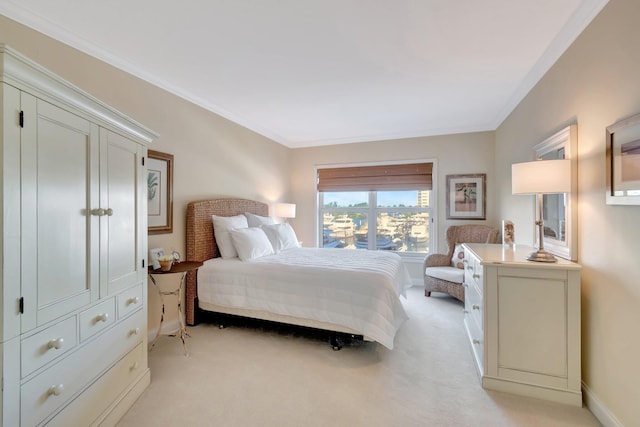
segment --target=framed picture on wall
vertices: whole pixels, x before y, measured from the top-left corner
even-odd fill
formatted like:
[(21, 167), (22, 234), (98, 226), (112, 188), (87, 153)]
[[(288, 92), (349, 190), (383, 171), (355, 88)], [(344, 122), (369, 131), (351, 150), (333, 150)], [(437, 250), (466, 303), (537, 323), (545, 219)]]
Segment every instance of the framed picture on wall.
[(471, 219), (484, 220), (486, 216), (486, 174), (466, 174), (462, 175), (446, 175), (446, 215), (447, 219)]
[(173, 225), (172, 221), (173, 217), (173, 155), (152, 150), (148, 150), (147, 173), (148, 223), (148, 234), (167, 234), (172, 233)]
[(635, 115), (606, 127), (606, 158), (607, 178), (606, 203), (610, 205), (640, 205), (640, 114)]

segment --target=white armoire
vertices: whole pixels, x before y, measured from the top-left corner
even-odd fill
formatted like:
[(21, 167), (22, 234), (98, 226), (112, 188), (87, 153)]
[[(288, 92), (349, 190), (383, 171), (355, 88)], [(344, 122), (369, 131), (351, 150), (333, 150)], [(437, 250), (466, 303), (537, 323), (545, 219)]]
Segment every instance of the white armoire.
[(2, 427), (46, 425), (65, 426), (114, 425), (150, 382), (147, 360), (146, 174), (145, 169), (146, 145), (155, 137), (154, 133), (6, 46), (0, 45), (0, 100), (2, 108), (0, 122), (1, 172), (1, 287), (0, 346), (2, 383), (0, 415)]

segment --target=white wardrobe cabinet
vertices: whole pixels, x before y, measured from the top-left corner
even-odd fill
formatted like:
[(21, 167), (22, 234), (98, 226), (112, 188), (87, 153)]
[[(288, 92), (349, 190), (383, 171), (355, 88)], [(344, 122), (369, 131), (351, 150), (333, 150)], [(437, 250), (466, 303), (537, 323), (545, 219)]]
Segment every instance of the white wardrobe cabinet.
[(557, 263), (528, 262), (526, 258), (534, 248), (519, 245), (514, 248), (488, 244), (464, 244), (465, 258), (465, 315), (464, 322), (483, 388), (508, 392), (580, 406), (582, 405), (581, 380), (580, 314), (580, 265), (560, 258)]
[(146, 319), (147, 288), (146, 283), (146, 147), (155, 134), (6, 46), (0, 44), (0, 103), (2, 108), (1, 137), (2, 264), (1, 285), (2, 306), (0, 346), (2, 382), (0, 426), (65, 425), (114, 425), (149, 383), (147, 360)]

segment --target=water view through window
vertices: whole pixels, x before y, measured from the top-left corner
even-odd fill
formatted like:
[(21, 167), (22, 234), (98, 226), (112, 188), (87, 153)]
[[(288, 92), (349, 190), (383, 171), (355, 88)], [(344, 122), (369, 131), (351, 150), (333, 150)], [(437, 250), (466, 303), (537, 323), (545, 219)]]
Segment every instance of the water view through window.
[(331, 248), (385, 250), (408, 252), (429, 252), (430, 216), (430, 191), (379, 191), (375, 192), (320, 192), (322, 228), (322, 247)]

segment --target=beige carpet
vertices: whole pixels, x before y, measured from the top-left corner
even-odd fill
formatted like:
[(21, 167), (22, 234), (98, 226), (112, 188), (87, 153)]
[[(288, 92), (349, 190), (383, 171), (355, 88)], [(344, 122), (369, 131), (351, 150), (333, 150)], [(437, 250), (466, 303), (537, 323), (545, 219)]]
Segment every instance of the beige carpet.
[(232, 326), (221, 330), (214, 324), (203, 324), (190, 328), (188, 342), (190, 357), (184, 356), (180, 339), (163, 336), (149, 354), (152, 381), (150, 386), (120, 422), (119, 427), (170, 426), (190, 427), (201, 426), (392, 426), (599, 426), (598, 422), (586, 408), (579, 408), (481, 389), (463, 326), (462, 304), (446, 295), (424, 298), (421, 288), (412, 288), (403, 303), (410, 318), (397, 334), (393, 351), (373, 343), (354, 343), (334, 352), (323, 339), (288, 330), (248, 326)]

